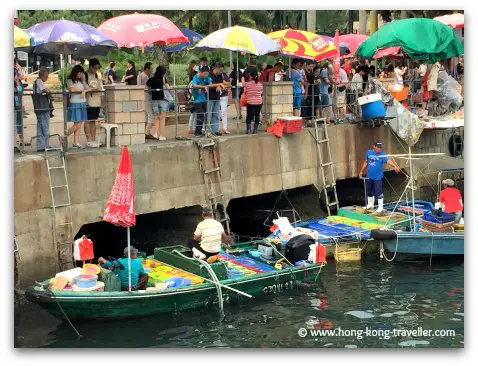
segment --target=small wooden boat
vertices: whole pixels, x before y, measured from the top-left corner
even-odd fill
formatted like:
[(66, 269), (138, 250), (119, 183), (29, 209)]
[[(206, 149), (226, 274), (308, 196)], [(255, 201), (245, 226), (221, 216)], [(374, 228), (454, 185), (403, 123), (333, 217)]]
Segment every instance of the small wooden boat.
[[(208, 273), (204, 265), (188, 257), (191, 249), (181, 246), (177, 246), (155, 249), (154, 256), (148, 256), (145, 260), (157, 260), (175, 269), (175, 273), (184, 272), (203, 279), (202, 283), (192, 283), (188, 286), (173, 288), (132, 291), (110, 291), (80, 292), (68, 290), (51, 290), (47, 289), (50, 279), (27, 289), (26, 298), (30, 301), (38, 304), (55, 316), (63, 317), (63, 310), (69, 318), (111, 318), (134, 317), (202, 308), (215, 304), (237, 300), (243, 297), (244, 293), (252, 297), (265, 296), (272, 296), (278, 293), (294, 289), (299, 282), (317, 280), (325, 263), (313, 264), (305, 262), (299, 266), (290, 264), (276, 251), (266, 260), (257, 255), (258, 244), (265, 243), (262, 241), (234, 244), (228, 254), (223, 253), (221, 260), (210, 265), (213, 274)], [(241, 275), (241, 268), (245, 269)]]

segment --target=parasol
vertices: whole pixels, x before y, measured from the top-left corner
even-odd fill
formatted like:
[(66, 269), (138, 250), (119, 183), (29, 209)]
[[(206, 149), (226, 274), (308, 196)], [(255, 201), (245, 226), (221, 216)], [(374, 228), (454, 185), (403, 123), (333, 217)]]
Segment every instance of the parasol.
[(165, 17), (154, 14), (149, 14), (133, 13), (112, 18), (107, 20), (100, 25), (97, 29), (105, 34), (118, 43), (119, 47), (125, 47), (130, 48), (139, 47), (143, 48), (151, 44), (164, 44), (185, 43), (189, 44), (189, 40), (180, 30), (175, 24)]
[(434, 20), (438, 21), (447, 25), (454, 29), (457, 28), (464, 28), (464, 14), (460, 13), (452, 13), (454, 14), (449, 14), (441, 16), (435, 17)]
[(203, 36), (196, 32), (192, 30), (185, 28), (179, 28), (182, 33), (186, 36), (189, 42), (188, 43), (184, 42), (168, 46), (164, 50), (169, 53), (173, 52), (177, 52), (182, 50), (191, 45), (193, 45), (200, 41), (203, 37)]
[(389, 47), (380, 49), (374, 54), (373, 59), (377, 59), (389, 56), (403, 56), (403, 53), (401, 53), (402, 50), (400, 46), (392, 46), (394, 47)]
[(127, 227), (128, 262), (129, 291), (131, 291), (131, 268), (130, 245), (130, 226), (136, 225), (136, 218), (134, 206), (134, 187), (132, 165), (128, 149), (125, 145), (122, 152), (115, 181), (108, 199), (104, 213), (103, 220), (111, 223), (117, 226)]
[(407, 19), (397, 20), (386, 24), (373, 34), (356, 49), (355, 55), (366, 58), (371, 59), (379, 49), (395, 46), (401, 46), (402, 50), (407, 53), (409, 57), (430, 62), (431, 63), (441, 60), (462, 55), (464, 51), (462, 43), (451, 28), (442, 23), (432, 19), (422, 18), (411, 18)]
[(29, 47), (31, 44), (31, 39), (32, 37), (26, 32), (21, 29), (15, 25), (14, 26), (14, 48), (25, 47)]
[(345, 34), (343, 35), (339, 35), (339, 40), (348, 46), (351, 53), (352, 54), (354, 54), (360, 44), (369, 38), (369, 36), (361, 34)]

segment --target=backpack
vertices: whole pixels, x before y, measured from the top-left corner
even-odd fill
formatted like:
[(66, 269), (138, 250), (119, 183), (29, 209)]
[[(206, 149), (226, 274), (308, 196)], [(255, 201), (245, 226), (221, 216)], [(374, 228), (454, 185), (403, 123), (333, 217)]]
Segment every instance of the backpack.
[(51, 109), (50, 104), (50, 99), (48, 95), (43, 95), (42, 93), (38, 93), (37, 90), (37, 80), (39, 79), (36, 79), (33, 85), (33, 89), (32, 98), (34, 107), (34, 111), (35, 113), (50, 112)]

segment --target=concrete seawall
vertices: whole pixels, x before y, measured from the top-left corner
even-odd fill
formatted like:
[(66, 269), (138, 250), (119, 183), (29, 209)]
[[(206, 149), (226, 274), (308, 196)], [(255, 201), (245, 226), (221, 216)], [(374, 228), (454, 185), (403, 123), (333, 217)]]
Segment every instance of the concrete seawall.
[[(226, 200), (312, 185), (320, 189), (321, 183), (319, 176), (317, 152), (313, 129), (306, 129), (299, 133), (285, 136), (279, 140), (271, 134), (261, 133), (256, 135), (223, 137), (219, 138), (219, 151), (222, 179), (222, 187)], [(170, 209), (204, 204), (206, 200), (203, 177), (199, 167), (199, 157), (197, 145), (191, 141), (170, 141), (163, 143), (137, 145), (129, 147), (133, 166), (137, 214), (151, 213)], [(53, 243), (52, 230), (53, 220), (48, 176), (45, 161), (42, 155), (27, 155), (15, 159), (15, 193), (14, 232), (20, 256), (18, 267), (19, 286), (23, 287), (55, 273), (58, 263), (57, 253)], [(120, 148), (70, 152), (66, 154), (68, 180), (70, 189), (74, 230), (75, 234), (83, 224), (101, 221), (106, 202), (116, 175), (116, 171), (120, 156)], [(362, 129), (351, 125), (329, 126), (329, 136), (337, 180), (357, 176), (365, 152), (375, 140), (383, 140), (386, 153), (404, 153), (403, 149), (389, 128)], [(429, 138), (430, 146), (420, 145), (420, 151), (444, 149), (441, 138)]]

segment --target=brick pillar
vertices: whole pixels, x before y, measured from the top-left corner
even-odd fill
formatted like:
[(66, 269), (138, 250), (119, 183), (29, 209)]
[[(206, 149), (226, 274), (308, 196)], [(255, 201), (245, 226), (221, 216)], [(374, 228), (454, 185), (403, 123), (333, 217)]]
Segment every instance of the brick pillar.
[(118, 135), (112, 136), (112, 145), (116, 146), (145, 144), (145, 124), (146, 120), (145, 116), (144, 97), (144, 86), (114, 85), (107, 85), (105, 88), (105, 102), (107, 110), (107, 123), (119, 124)]
[(282, 82), (269, 82), (263, 83), (263, 112), (266, 116), (266, 123), (271, 124), (279, 117), (284, 116), (293, 116), (293, 97), (292, 82), (288, 81)]

